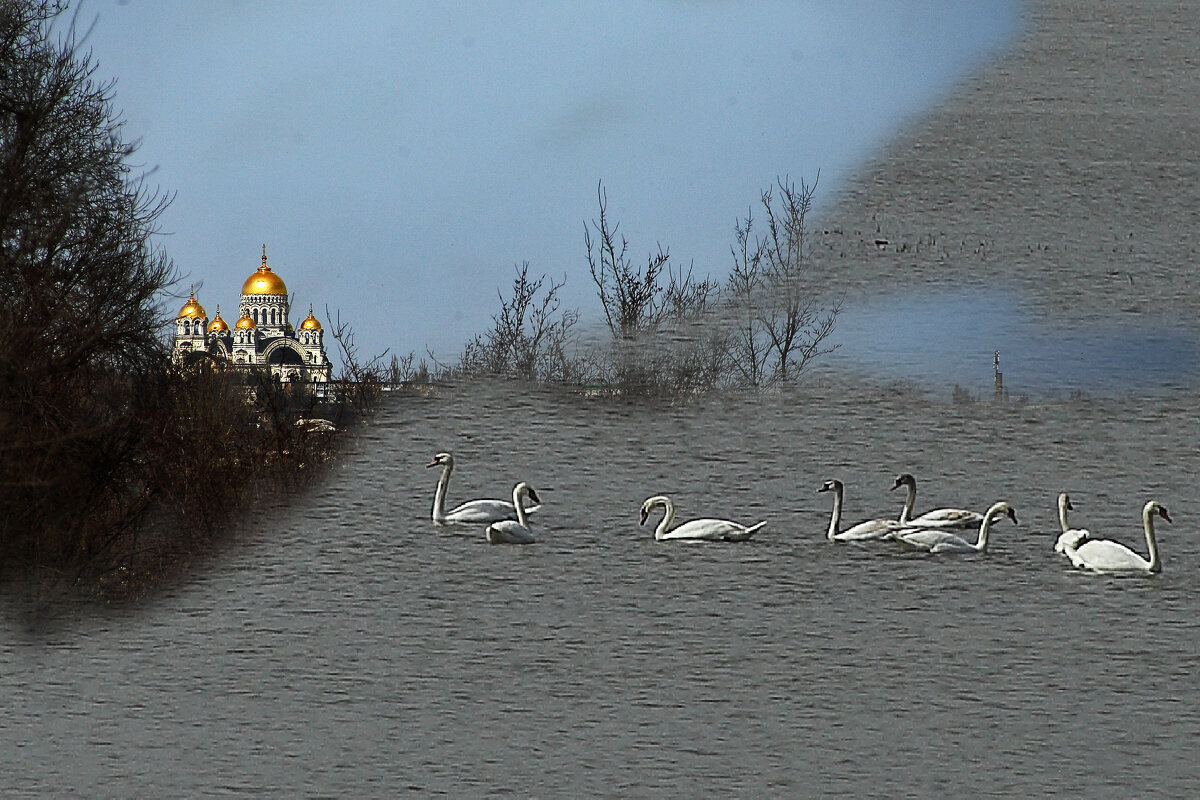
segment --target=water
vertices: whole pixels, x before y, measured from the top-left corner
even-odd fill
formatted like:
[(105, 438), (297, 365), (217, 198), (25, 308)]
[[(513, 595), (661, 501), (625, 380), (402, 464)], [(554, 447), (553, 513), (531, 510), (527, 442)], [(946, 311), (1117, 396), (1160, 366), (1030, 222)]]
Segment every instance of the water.
[(950, 387), (959, 386), (975, 396), (994, 397), (997, 351), (1002, 382), (1014, 397), (1061, 398), (1076, 393), (1107, 395), (1160, 395), (1192, 390), (1200, 377), (1200, 352), (1194, 331), (1176, 323), (1106, 317), (1077, 322), (1037, 313), (1036, 304), (1018, 292), (992, 288), (982, 292), (943, 290), (876, 296), (842, 306), (831, 342), (839, 349), (821, 366), (838, 370), (859, 370), (875, 376), (937, 388), (949, 397)]
[[(249, 795), (652, 796), (888, 794), (894, 796), (1188, 796), (1200, 782), (1192, 750), (1200, 729), (1200, 692), (1189, 678), (1200, 639), (1195, 583), (1200, 551), (1190, 513), (1200, 502), (1192, 477), (1200, 467), (1191, 403), (1140, 400), (956, 405), (849, 384), (821, 383), (800, 393), (703, 401), (686, 407), (636, 407), (609, 400), (451, 390), (390, 405), (311, 502), (265, 510), (249, 523), (250, 535), (217, 566), (142, 611), (65, 621), (33, 634), (11, 624), (4, 637), (6, 795), (29, 796), (77, 791), (109, 796)], [(919, 476), (918, 506), (1014, 502), (1022, 526), (1001, 525), (986, 556), (934, 557), (825, 542), (830, 498), (815, 491), (827, 476), (847, 482), (847, 518), (896, 513), (902, 499), (886, 491), (900, 469)], [(1066, 488), (1077, 503), (1073, 521), (1141, 547), (1139, 507), (1151, 495), (1168, 505), (1177, 521), (1159, 535), (1167, 566), (1157, 578), (1122, 579), (1076, 574), (1053, 552), (1056, 493)], [(443, 448), (457, 454), (449, 501), (500, 494), (519, 477), (532, 481), (547, 504), (533, 520), (540, 542), (528, 547), (488, 546), (480, 530), (439, 529), (427, 520), (437, 473), (424, 465)], [(641, 500), (660, 491), (674, 496), (682, 518), (715, 513), (769, 526), (750, 544), (658, 544), (637, 522)]]
[[(901, 315), (897, 328), (935, 321), (931, 332), (844, 350), (798, 392), (719, 396), (677, 408), (540, 394), (507, 387), (396, 399), (311, 498), (264, 509), (245, 521), (238, 544), (145, 608), (61, 617), (31, 631), (10, 607), (0, 643), (5, 796), (640, 796), (1191, 797), (1199, 786), (1200, 689), (1192, 675), (1200, 644), (1198, 436), (1194, 395), (1195, 246), (1197, 89), (1190, 63), (1200, 32), (1191, 9), (1152, 3), (1105, 6), (1087, 14), (1050, 2), (1031, 5), (1030, 33), (1010, 56), (872, 165), (831, 216), (814, 266), (847, 301), (846, 337), (859, 336), (860, 311), (986, 298), (960, 315)], [(999, 525), (988, 555), (933, 557), (825, 542), (830, 500), (815, 491), (830, 476), (847, 483), (847, 520), (897, 513), (902, 499), (887, 491), (899, 470), (919, 476), (918, 508), (1013, 502), (1022, 525)], [(449, 500), (504, 495), (518, 478), (532, 481), (545, 501), (533, 547), (487, 547), (479, 530), (438, 530), (427, 521), (437, 475), (423, 466), (441, 449), (458, 457)], [(1168, 505), (1176, 524), (1159, 526), (1165, 572), (1152, 578), (1109, 578), (1074, 572), (1053, 551), (1056, 493), (1071, 491), (1075, 523), (1142, 549), (1139, 508), (1151, 496)], [(675, 498), (681, 518), (715, 514), (769, 525), (743, 545), (658, 544), (636, 521), (641, 500), (660, 491)], [(1006, 387), (1029, 402), (949, 403), (947, 383), (990, 397), (992, 350), (1000, 348)], [(1054, 349), (1063, 337), (1088, 357), (1076, 375)], [(1090, 375), (1107, 372), (1136, 376), (1093, 387)]]

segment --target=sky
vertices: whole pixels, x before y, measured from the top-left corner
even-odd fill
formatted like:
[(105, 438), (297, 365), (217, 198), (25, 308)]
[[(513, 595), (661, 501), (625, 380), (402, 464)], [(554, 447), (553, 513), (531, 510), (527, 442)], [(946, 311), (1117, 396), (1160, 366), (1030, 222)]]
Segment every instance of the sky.
[(261, 264), (261, 246), (293, 296), (293, 324), (302, 319), (311, 303), (324, 323), (327, 310), (353, 326), (360, 355), (415, 352), (452, 363), (470, 337), (489, 328), (519, 264), (562, 282), (565, 305), (579, 308), (586, 323), (599, 323), (601, 312), (587, 266), (583, 226), (596, 217), (599, 183), (636, 263), (663, 245), (678, 264), (721, 279), (728, 274), (735, 224), (779, 176), (819, 182), (816, 211), (887, 142), (1013, 40), (1022, 22), (1019, 0), (976, 3), (937, 1), (628, 0), (624, 2), (492, 0), (366, 2), (83, 0), (75, 6), (100, 78), (115, 78), (115, 107), (125, 121), (125, 137), (142, 142), (133, 162), (150, 186), (172, 196), (159, 239), (183, 276), (167, 308), (175, 314), (192, 285), (208, 313), (236, 319), (241, 283)]

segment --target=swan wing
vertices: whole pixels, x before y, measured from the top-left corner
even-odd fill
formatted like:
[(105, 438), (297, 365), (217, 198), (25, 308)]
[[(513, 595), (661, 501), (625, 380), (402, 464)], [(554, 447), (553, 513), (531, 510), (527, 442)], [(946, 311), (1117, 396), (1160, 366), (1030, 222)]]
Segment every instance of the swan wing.
[(1085, 542), (1077, 548), (1067, 551), (1074, 565), (1081, 568), (1101, 572), (1149, 572), (1151, 563), (1127, 547), (1115, 541), (1104, 539), (1093, 539)]
[[(484, 524), (506, 520), (516, 521), (517, 517), (514, 505), (509, 501), (486, 499), (477, 499), (465, 503), (446, 513), (443, 524)], [(526, 514), (530, 514), (540, 509), (540, 504), (526, 509)]]
[(983, 514), (965, 509), (942, 508), (930, 511), (908, 522), (909, 526), (924, 528), (954, 528), (977, 529), (983, 521)]
[(749, 538), (766, 523), (761, 522), (750, 528), (731, 521), (715, 519), (695, 519), (682, 524), (664, 534), (661, 539), (686, 540), (724, 541), (741, 541)]
[(740, 530), (726, 534), (723, 538), (727, 541), (744, 541), (750, 539), (757, 531), (762, 529), (767, 522), (762, 521), (750, 527), (736, 525)]
[(902, 525), (895, 520), (887, 519), (874, 519), (862, 522), (836, 534), (833, 538), (837, 541), (873, 541), (884, 540), (894, 533), (903, 529)]
[(535, 539), (532, 532), (528, 527), (521, 525), (514, 520), (503, 520), (491, 524), (487, 527), (486, 536), (488, 542), (494, 544), (529, 544), (534, 543)]
[(969, 543), (957, 536), (943, 530), (927, 528), (923, 529), (913, 529), (909, 528), (895, 533), (893, 537), (908, 548), (933, 552), (937, 548), (937, 552), (947, 551), (957, 549), (961, 546), (970, 549), (974, 549)]
[(1065, 531), (1058, 536), (1054, 549), (1056, 553), (1061, 553), (1065, 554), (1068, 549), (1077, 549), (1085, 542), (1092, 538), (1089, 530), (1083, 529), (1072, 528)]

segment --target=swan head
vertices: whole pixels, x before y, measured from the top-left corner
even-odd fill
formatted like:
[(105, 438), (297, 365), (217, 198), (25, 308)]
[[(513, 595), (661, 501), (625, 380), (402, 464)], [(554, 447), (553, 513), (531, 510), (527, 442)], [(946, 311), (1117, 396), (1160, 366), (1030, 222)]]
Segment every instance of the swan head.
[(1172, 522), (1167, 509), (1156, 501), (1149, 501), (1144, 507), (1144, 515), (1149, 518), (1156, 514), (1161, 517), (1169, 523)]
[(432, 460), (427, 466), (427, 468), (438, 466), (448, 466), (453, 464), (453, 458), (451, 454), (447, 452), (443, 452), (435, 455)]
[(1075, 510), (1066, 491), (1059, 494), (1058, 501), (1060, 508), (1064, 508), (1068, 510)]
[(655, 496), (645, 500), (641, 507), (640, 516), (640, 524), (644, 526), (650, 513), (656, 506), (666, 506), (669, 500), (664, 496)]
[(525, 482), (521, 482), (515, 489), (515, 494), (526, 496), (535, 503), (539, 504), (542, 502), (536, 491), (532, 486)]
[(896, 476), (892, 490), (901, 486), (911, 487), (915, 487), (916, 483), (915, 477), (909, 473), (903, 473)]
[(835, 491), (843, 491), (843, 486), (842, 482), (836, 479), (831, 479), (824, 482), (824, 483), (818, 490), (818, 492)]
[(1019, 525), (1014, 509), (1007, 502), (998, 502), (989, 509), (987, 516), (993, 520), (1002, 516), (1006, 516), (1011, 520), (1014, 525)]

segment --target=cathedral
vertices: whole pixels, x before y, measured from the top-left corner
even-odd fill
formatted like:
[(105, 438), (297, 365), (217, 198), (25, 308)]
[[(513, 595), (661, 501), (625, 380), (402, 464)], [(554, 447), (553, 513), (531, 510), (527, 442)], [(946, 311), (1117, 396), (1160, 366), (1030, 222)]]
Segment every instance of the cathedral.
[(332, 368), (324, 347), (322, 326), (313, 314), (311, 303), (308, 315), (295, 331), (289, 320), (290, 305), (285, 282), (267, 265), (266, 248), (264, 244), (261, 266), (243, 283), (240, 304), (240, 316), (231, 328), (221, 316), (219, 306), (211, 322), (193, 292), (177, 316), (173, 346), (173, 358), (180, 363), (194, 354), (202, 352), (243, 369), (260, 369), (281, 382), (326, 383), (330, 381)]

